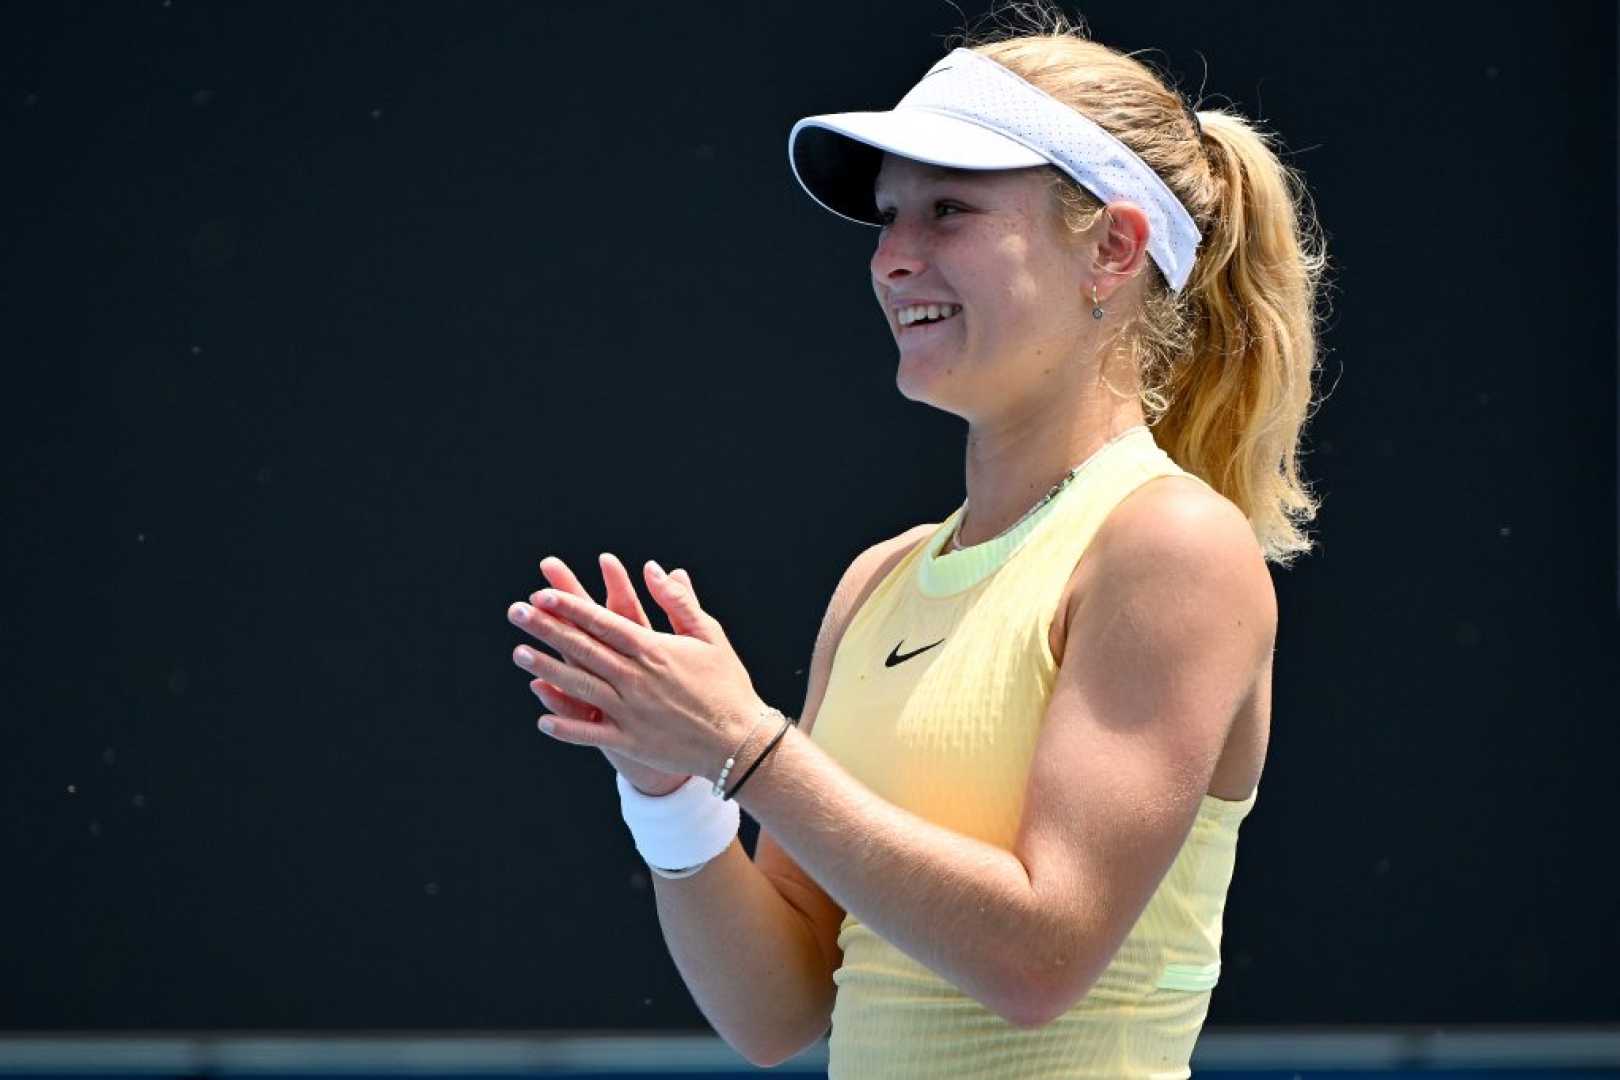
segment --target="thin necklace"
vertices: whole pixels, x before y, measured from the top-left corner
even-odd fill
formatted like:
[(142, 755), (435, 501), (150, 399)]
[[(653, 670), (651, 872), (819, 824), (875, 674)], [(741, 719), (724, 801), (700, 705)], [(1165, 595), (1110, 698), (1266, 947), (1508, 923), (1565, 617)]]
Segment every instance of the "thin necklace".
[[(1125, 430), (1109, 440), (1071, 470), (1022, 516), (1014, 523), (995, 537), (980, 543), (988, 543), (1008, 534), (1037, 512), (1062, 490), (1102, 451), (1138, 429), (1145, 429), (1145, 425), (1139, 424)], [(964, 500), (963, 509), (946, 549), (947, 553), (964, 550), (958, 542), (962, 522), (965, 518), (968, 502)]]

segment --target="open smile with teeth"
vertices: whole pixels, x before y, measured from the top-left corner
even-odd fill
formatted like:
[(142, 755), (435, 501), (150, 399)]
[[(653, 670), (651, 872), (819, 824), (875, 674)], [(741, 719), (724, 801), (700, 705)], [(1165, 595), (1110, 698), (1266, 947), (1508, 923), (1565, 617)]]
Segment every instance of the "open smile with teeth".
[(897, 323), (903, 328), (920, 323), (938, 322), (951, 317), (961, 311), (961, 305), (952, 304), (936, 305), (915, 305), (902, 308), (897, 311)]

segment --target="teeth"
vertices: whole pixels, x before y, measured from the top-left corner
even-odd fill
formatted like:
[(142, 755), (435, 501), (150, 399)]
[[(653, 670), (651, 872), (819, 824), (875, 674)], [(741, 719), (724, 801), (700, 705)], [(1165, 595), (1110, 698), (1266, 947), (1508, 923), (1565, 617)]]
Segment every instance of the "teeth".
[(946, 304), (944, 305), (914, 305), (900, 309), (897, 313), (897, 320), (901, 326), (907, 326), (925, 318), (930, 319), (949, 318), (961, 310), (960, 305)]

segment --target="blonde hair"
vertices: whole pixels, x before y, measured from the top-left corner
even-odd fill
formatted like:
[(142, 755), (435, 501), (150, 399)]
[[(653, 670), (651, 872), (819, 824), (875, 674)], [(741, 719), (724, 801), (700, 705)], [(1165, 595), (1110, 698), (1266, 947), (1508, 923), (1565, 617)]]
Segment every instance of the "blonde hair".
[[(1190, 277), (1180, 294), (1171, 292), (1156, 264), (1148, 260), (1140, 310), (1128, 313), (1118, 340), (1139, 378), (1141, 406), (1158, 444), (1184, 469), (1198, 476), (1243, 510), (1268, 560), (1283, 565), (1313, 546), (1302, 525), (1314, 518), (1319, 504), (1300, 474), (1301, 431), (1311, 414), (1318, 361), (1316, 300), (1327, 257), (1304, 181), (1271, 150), (1272, 136), (1228, 109), (1200, 111), (1201, 137), (1180, 97), (1145, 63), (1087, 38), (1084, 24), (1070, 25), (1061, 12), (1039, 2), (1009, 6), (1018, 25), (965, 34), (963, 45), (1001, 64), (1097, 123), (1143, 159), (1186, 207), (1203, 235)], [(1088, 231), (1106, 210), (1098, 199), (1053, 167), (1060, 219), (1075, 233)], [(997, 8), (986, 17), (1000, 19), (1009, 8)]]

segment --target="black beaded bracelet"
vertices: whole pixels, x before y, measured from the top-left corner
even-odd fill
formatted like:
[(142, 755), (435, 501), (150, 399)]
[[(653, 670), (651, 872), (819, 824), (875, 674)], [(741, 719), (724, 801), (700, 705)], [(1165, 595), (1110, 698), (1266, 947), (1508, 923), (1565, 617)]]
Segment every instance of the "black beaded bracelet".
[(797, 725), (797, 718), (787, 718), (785, 724), (760, 755), (732, 788), (724, 797), (723, 801), (732, 799), (744, 784), (765, 759), (775, 748), (785, 734), (788, 727)]

